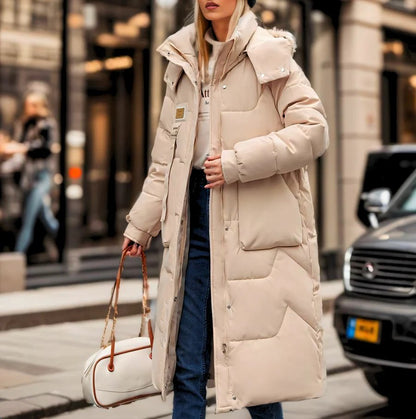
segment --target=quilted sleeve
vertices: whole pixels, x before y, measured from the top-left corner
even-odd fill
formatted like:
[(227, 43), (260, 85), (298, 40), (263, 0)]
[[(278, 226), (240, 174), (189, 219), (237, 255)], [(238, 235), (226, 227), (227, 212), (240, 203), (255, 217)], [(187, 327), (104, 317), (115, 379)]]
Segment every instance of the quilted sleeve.
[(246, 182), (269, 177), (278, 174), (290, 172), (305, 166), (323, 154), (329, 145), (328, 129), (325, 111), (319, 98), (301, 69), (293, 59), (291, 59), (290, 72), (284, 84), (277, 88), (272, 82), (272, 91), (274, 95), (276, 108), (284, 123), (284, 129), (261, 136), (237, 142), (232, 150), (223, 150), (222, 155), (222, 166), (225, 180), (228, 184), (237, 181)]
[(140, 244), (146, 249), (150, 246), (151, 238), (157, 236), (161, 227), (160, 222), (162, 210), (162, 202), (166, 169), (171, 158), (172, 149), (169, 128), (173, 113), (173, 100), (171, 96), (171, 89), (167, 88), (162, 107), (159, 122), (156, 133), (155, 140), (151, 155), (151, 164), (141, 192), (126, 217), (128, 225), (123, 235)]

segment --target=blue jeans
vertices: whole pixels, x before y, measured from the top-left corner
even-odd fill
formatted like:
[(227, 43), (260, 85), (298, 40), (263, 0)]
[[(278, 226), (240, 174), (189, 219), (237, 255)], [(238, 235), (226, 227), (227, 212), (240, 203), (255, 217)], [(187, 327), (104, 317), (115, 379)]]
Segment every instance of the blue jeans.
[[(210, 360), (212, 345), (212, 320), (210, 286), (210, 257), (209, 234), (209, 189), (205, 189), (206, 179), (203, 171), (194, 169), (191, 175), (189, 188), (190, 210), (190, 238), (187, 268), (185, 278), (183, 307), (180, 322), (176, 350), (177, 362), (173, 382), (174, 388), (173, 419), (194, 419), (205, 418), (206, 412), (206, 387), (210, 366)], [(281, 403), (273, 403), (264, 405), (254, 406), (248, 408), (252, 418), (261, 419), (283, 419)]]
[(59, 226), (59, 222), (54, 216), (48, 203), (45, 202), (45, 197), (48, 196), (51, 186), (51, 176), (48, 170), (43, 170), (36, 173), (35, 184), (25, 197), (24, 202), (24, 208), (22, 222), (22, 226), (18, 236), (15, 251), (25, 253), (27, 250), (33, 239), (33, 235), (36, 219), (39, 218), (44, 226), (48, 233), (55, 237), (58, 231)]

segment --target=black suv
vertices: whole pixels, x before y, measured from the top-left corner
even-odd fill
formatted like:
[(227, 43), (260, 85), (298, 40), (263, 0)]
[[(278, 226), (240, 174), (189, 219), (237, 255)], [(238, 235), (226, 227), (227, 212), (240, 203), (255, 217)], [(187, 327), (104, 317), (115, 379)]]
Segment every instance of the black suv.
[(346, 253), (343, 272), (345, 291), (335, 300), (334, 315), (334, 323), (346, 357), (363, 369), (368, 382), (378, 393), (388, 398), (390, 403), (407, 403), (413, 400), (416, 386), (416, 170), (407, 179), (390, 201), (391, 191), (386, 188), (379, 188), (362, 194), (359, 209), (363, 204), (369, 216), (369, 222), (373, 228), (356, 240)]

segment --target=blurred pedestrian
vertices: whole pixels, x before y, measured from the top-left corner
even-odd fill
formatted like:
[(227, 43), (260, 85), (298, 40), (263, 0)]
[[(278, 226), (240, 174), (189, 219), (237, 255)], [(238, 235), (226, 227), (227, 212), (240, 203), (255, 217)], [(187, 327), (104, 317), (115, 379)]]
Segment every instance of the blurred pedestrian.
[(16, 178), (22, 167), (25, 159), (24, 155), (26, 151), (26, 147), (24, 145), (12, 140), (7, 132), (0, 132), (0, 234), (1, 238), (0, 243), (0, 252), (6, 249), (11, 252), (14, 248), (16, 237), (15, 226), (15, 222), (21, 213), (21, 195), (16, 184)]
[(33, 240), (35, 222), (39, 218), (46, 230), (52, 237), (56, 237), (59, 227), (59, 223), (52, 212), (50, 202), (50, 192), (52, 185), (52, 176), (54, 168), (53, 144), (56, 140), (56, 123), (51, 114), (46, 96), (43, 92), (33, 91), (27, 94), (24, 100), (23, 113), (21, 117), (21, 133), (19, 141), (25, 148), (25, 161), (21, 173), (20, 183), (24, 196), (24, 200), (21, 229), (18, 235), (16, 244), (15, 251), (25, 253)]
[(4, 132), (0, 132), (0, 162), (8, 160), (17, 154), (26, 153), (26, 147), (23, 145), (15, 141), (12, 141), (9, 136)]
[(157, 50), (169, 61), (164, 80), (167, 85), (149, 171), (141, 193), (128, 215), (123, 249), (131, 245), (130, 256), (137, 256), (150, 245), (150, 241), (161, 229), (164, 252), (159, 286), (153, 354), (153, 383), (162, 393), (162, 398), (174, 389), (173, 419), (204, 418), (206, 409), (206, 386), (209, 376), (215, 380), (217, 413), (247, 407), (252, 418), (283, 418), (281, 401), (319, 397), (324, 390), (325, 374), (322, 350), (321, 305), (317, 243), (307, 165), (324, 153), (328, 145), (328, 129), (322, 104), (301, 69), (292, 58), (295, 48), (294, 38), (289, 32), (260, 28), (251, 9), (256, 0), (195, 0), (195, 21), (168, 38)]

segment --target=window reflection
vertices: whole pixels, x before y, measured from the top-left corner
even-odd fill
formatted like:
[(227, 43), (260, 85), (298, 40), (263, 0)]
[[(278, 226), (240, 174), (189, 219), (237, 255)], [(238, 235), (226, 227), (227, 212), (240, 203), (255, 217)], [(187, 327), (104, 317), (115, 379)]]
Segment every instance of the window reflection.
[[(84, 190), (83, 203), (82, 236), (75, 239), (85, 244), (120, 236), (125, 227), (125, 214), (137, 196), (146, 169), (145, 154), (145, 140), (147, 120), (149, 51), (150, 37), (150, 1), (125, 0), (116, 2), (105, 0), (91, 0), (83, 5), (81, 16), (78, 10), (71, 10), (69, 21), (71, 42), (79, 44), (80, 48), (70, 48), (69, 67), (82, 68), (78, 75), (71, 75), (71, 79), (77, 88), (69, 93), (74, 100), (72, 107), (84, 109), (86, 119), (75, 118), (72, 110), (68, 108), (68, 126), (85, 133), (85, 145), (83, 153), (78, 153), (76, 148), (69, 147), (67, 151), (72, 165), (83, 168), (84, 178), (69, 181)], [(74, 83), (76, 77), (80, 80)]]
[[(62, 0), (0, 0), (0, 140), (3, 144), (21, 140), (22, 116), (22, 103), (24, 95), (29, 91), (43, 91), (48, 97), (52, 117), (57, 118), (60, 113), (60, 95), (59, 82), (61, 42)], [(15, 160), (0, 155), (0, 251), (13, 251), (20, 223), (23, 206), (23, 197), (19, 178), (21, 170)], [(31, 244), (29, 255), (45, 253), (44, 232), (39, 223), (35, 228), (36, 243)], [(52, 208), (56, 215), (59, 208), (59, 176), (54, 178), (54, 185), (51, 192)]]
[(399, 138), (401, 143), (416, 143), (416, 74), (409, 76), (404, 76), (399, 79), (399, 94), (402, 98), (402, 104), (403, 108), (400, 117), (400, 136)]
[(383, 44), (384, 62), (385, 70), (383, 74), (383, 129), (383, 137), (384, 143), (416, 143), (416, 39), (412, 36), (400, 34), (393, 31), (386, 30)]

